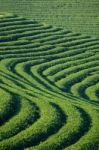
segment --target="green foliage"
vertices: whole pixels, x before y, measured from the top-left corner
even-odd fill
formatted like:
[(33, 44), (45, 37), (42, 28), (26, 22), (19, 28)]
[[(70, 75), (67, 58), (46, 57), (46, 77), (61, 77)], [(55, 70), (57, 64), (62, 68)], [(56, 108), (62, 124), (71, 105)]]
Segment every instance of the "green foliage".
[(99, 20), (99, 1), (97, 0), (55, 0), (20, 0), (0, 0), (0, 11), (4, 12), (8, 12), (13, 13), (17, 15), (37, 20), (38, 21), (44, 22), (48, 24), (60, 27), (64, 27), (66, 29), (74, 31), (72, 32), (80, 33), (84, 33), (89, 35), (93, 35), (99, 37), (99, 26), (98, 28)]
[(30, 21), (17, 16), (5, 15), (0, 18), (0, 150), (20, 150), (24, 149), (29, 150), (59, 150), (63, 149), (68, 150), (98, 150), (99, 142), (99, 112), (99, 74), (99, 39), (74, 33), (61, 28), (50, 26), (34, 21)]

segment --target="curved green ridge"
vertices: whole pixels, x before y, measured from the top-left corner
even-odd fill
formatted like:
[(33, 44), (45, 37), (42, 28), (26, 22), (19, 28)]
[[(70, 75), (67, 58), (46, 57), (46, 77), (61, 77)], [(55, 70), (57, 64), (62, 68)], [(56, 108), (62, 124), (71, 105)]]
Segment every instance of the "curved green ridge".
[(99, 39), (74, 33), (64, 29), (55, 27), (38, 22), (25, 19), (21, 17), (6, 14), (0, 18), (0, 150), (24, 150), (22, 149), (31, 150), (63, 150), (61, 149), (70, 150), (98, 150), (99, 144), (99, 107), (99, 58)]

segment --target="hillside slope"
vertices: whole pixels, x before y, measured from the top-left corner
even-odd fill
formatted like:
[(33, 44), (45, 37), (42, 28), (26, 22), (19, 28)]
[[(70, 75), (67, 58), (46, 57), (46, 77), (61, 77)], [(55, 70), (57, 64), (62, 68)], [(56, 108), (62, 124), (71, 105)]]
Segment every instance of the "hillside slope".
[(99, 77), (99, 39), (97, 38), (86, 36), (68, 31), (63, 29), (48, 25), (38, 22), (29, 20), (15, 16), (3, 16), (3, 13), (0, 18), (0, 150), (63, 150), (99, 150)]
[(29, 18), (34, 19), (38, 21), (44, 22), (51, 25), (63, 27), (71, 31), (90, 35), (99, 37), (99, 0), (27, 0), (29, 1), (25, 0), (0, 0), (0, 11), (9, 12)]

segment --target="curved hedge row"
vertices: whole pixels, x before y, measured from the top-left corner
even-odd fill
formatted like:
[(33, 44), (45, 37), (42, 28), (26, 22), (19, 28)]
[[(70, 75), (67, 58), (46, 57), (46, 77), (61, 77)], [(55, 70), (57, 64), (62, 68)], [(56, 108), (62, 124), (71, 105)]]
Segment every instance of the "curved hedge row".
[(99, 39), (70, 32), (71, 31), (65, 31), (64, 29), (46, 25), (35, 21), (31, 21), (20, 17), (7, 15), (0, 17), (0, 150), (24, 150), (22, 149), (31, 150), (79, 150), (98, 150), (99, 144), (99, 120), (98, 122), (99, 114), (99, 110), (98, 108), (99, 102), (99, 50), (98, 52), (99, 44)]

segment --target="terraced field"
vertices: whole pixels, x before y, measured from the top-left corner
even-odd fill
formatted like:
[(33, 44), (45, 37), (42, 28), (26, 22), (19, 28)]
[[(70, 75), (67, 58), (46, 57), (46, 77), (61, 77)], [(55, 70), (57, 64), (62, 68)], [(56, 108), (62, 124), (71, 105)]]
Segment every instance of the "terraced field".
[(29, 1), (25, 0), (0, 0), (0, 11), (3, 12), (8, 12), (13, 13), (17, 15), (32, 19), (38, 21), (55, 26), (62, 27), (66, 29), (71, 31), (76, 32), (83, 34), (87, 34), (91, 36), (99, 37), (99, 0), (27, 0)]
[(99, 150), (99, 77), (99, 39), (94, 37), (86, 36), (66, 30), (48, 25), (38, 22), (11, 15), (5, 15), (1, 14), (0, 17), (0, 150), (63, 150)]

